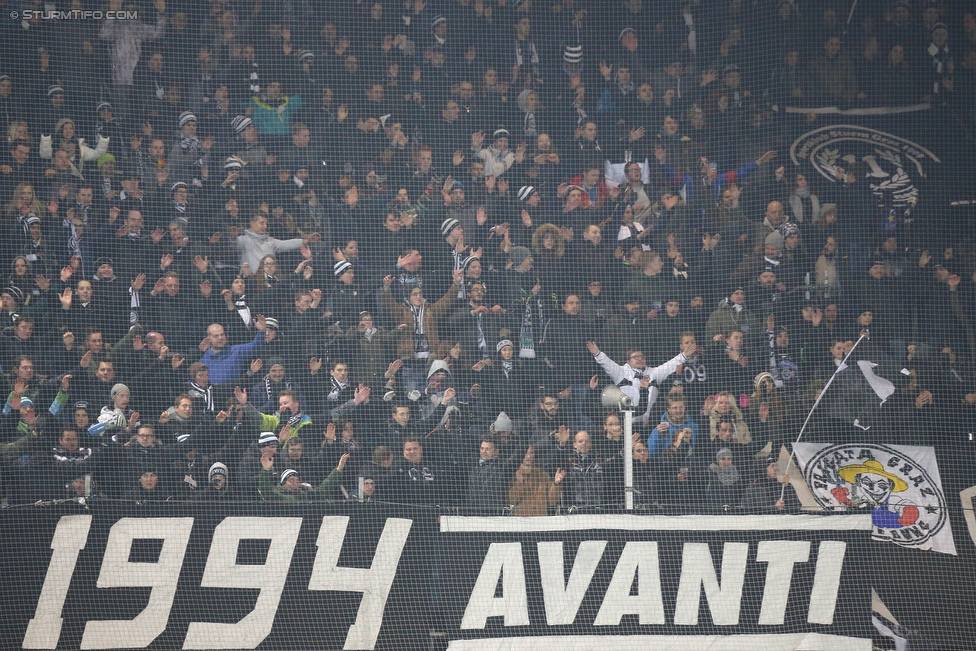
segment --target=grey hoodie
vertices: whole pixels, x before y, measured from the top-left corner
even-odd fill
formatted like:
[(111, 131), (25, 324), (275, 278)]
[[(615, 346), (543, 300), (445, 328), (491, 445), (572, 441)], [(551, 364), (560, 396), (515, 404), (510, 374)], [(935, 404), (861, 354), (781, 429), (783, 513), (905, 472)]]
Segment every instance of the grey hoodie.
[(258, 235), (249, 230), (245, 230), (237, 239), (237, 245), (241, 252), (241, 263), (248, 263), (252, 274), (260, 271), (260, 260), (267, 255), (276, 255), (281, 252), (293, 251), (299, 249), (303, 244), (303, 240), (299, 238), (284, 240), (279, 240), (267, 235)]

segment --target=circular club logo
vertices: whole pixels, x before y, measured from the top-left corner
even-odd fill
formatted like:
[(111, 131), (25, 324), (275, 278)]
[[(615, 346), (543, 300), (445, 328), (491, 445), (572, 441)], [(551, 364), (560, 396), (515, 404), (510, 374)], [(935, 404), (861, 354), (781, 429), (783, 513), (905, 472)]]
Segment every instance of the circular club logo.
[(871, 511), (874, 538), (888, 540), (905, 547), (928, 547), (932, 538), (936, 536), (947, 523), (947, 504), (939, 482), (933, 480), (924, 464), (891, 447), (874, 444), (844, 444), (824, 447), (804, 468), (805, 479), (819, 505), (827, 511)]
[(891, 194), (893, 206), (902, 206), (916, 203), (918, 196), (916, 180), (928, 174), (926, 168), (941, 162), (935, 154), (914, 142), (886, 132), (855, 125), (833, 125), (810, 131), (797, 138), (790, 148), (791, 160), (796, 166), (808, 161), (820, 175), (831, 182), (859, 182), (866, 180), (872, 192), (877, 195)]

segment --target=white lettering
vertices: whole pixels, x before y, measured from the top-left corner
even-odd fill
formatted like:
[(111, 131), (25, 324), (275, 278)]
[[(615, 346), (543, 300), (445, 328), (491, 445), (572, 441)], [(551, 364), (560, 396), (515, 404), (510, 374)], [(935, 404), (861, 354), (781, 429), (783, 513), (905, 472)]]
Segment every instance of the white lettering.
[(819, 546), (815, 576), (810, 598), (810, 604), (807, 621), (810, 623), (831, 625), (838, 595), (846, 550), (846, 543), (842, 541), (822, 541)]
[[(80, 649), (144, 648), (154, 641), (166, 628), (194, 518), (122, 518), (113, 525), (110, 531), (96, 588), (152, 587), (146, 608), (132, 620), (87, 621)], [(133, 541), (139, 539), (163, 540), (163, 544), (156, 563), (129, 562), (129, 558)]]
[[(207, 561), (200, 587), (215, 588), (260, 589), (254, 609), (237, 623), (191, 622), (182, 649), (254, 649), (270, 634), (301, 527), (303, 518), (227, 517), (215, 528)], [(237, 565), (238, 548), (240, 541), (249, 539), (271, 540), (264, 565)]]
[(607, 543), (606, 541), (585, 541), (580, 543), (568, 581), (564, 583), (563, 542), (541, 542), (537, 544), (543, 596), (545, 605), (547, 622), (549, 626), (573, 624), (575, 618)]
[(789, 594), (794, 564), (808, 562), (811, 543), (807, 541), (761, 541), (758, 545), (756, 561), (768, 563), (761, 609), (758, 624), (763, 625), (784, 625), (785, 615)]
[(749, 545), (745, 543), (724, 543), (722, 564), (722, 583), (718, 582), (708, 543), (684, 543), (682, 565), (676, 604), (674, 623), (678, 625), (697, 625), (701, 590), (704, 588), (713, 623), (717, 625), (738, 625), (741, 595), (744, 582)]
[[(461, 621), (460, 629), (483, 629), (489, 617), (504, 616), (504, 626), (522, 626), (529, 625), (526, 588), (521, 543), (492, 543), (487, 552)], [(495, 594), (500, 578), (502, 582), (503, 596), (495, 598)]]
[[(658, 549), (657, 542), (627, 542), (622, 552), (594, 623), (598, 626), (618, 626), (622, 616), (628, 614), (638, 614), (640, 625), (665, 625), (664, 607), (661, 590)], [(635, 597), (630, 595), (635, 573), (638, 581), (638, 593)]]
[(386, 602), (395, 577), (401, 555), (412, 525), (412, 520), (388, 518), (378, 542), (370, 569), (337, 567), (349, 519), (345, 516), (325, 516), (322, 521), (316, 544), (318, 548), (308, 586), (309, 590), (353, 591), (363, 593), (355, 623), (349, 629), (344, 646), (346, 650), (374, 649), (382, 623)]
[(85, 547), (92, 519), (90, 515), (60, 517), (50, 546), (53, 551), (34, 616), (29, 622), (22, 646), (25, 649), (55, 649), (59, 640), (63, 621), (61, 614), (80, 550)]

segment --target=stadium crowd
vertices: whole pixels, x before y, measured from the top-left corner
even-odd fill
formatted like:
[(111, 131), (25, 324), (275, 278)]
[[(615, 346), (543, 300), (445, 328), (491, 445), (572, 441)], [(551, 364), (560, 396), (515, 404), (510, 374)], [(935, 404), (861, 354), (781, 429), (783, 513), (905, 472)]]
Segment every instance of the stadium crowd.
[[(838, 161), (835, 183), (822, 183), (788, 163), (788, 123), (818, 116), (779, 112), (778, 106), (976, 105), (976, 12), (936, 2), (861, 3), (850, 19), (835, 3), (797, 0), (648, 1), (500, 0), (150, 3), (127, 5), (111, 0), (103, 7), (80, 1), (57, 6), (138, 11), (135, 20), (45, 21), (38, 1), (34, 19), (4, 22), (0, 106), (7, 142), (0, 178), (4, 225), (0, 363), (9, 387), (1, 419), (4, 491), (9, 505), (59, 499), (216, 500), (372, 499), (520, 515), (614, 507), (623, 501), (623, 416), (600, 405), (602, 389), (613, 383), (634, 400), (634, 476), (637, 503), (684, 511), (777, 513), (800, 509), (778, 455), (795, 437), (821, 389), (854, 346), (898, 367), (880, 430), (886, 442), (925, 443), (945, 422), (972, 423), (976, 402), (974, 375), (976, 287), (971, 243), (931, 227), (937, 209), (911, 192), (868, 191), (861, 161)], [(811, 431), (829, 438), (867, 436), (835, 408)]]

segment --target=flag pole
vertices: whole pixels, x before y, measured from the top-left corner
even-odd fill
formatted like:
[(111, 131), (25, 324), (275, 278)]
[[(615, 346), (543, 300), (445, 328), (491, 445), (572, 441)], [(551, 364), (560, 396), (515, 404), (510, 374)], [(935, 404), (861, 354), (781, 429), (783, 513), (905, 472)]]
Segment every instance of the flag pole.
[[(784, 475), (788, 475), (793, 463), (795, 452), (795, 447), (800, 441), (814, 411), (817, 407), (838, 373), (847, 368), (847, 360), (861, 342), (867, 336), (862, 334), (845, 356), (841, 363), (830, 377), (813, 404), (800, 430), (796, 439), (792, 445), (788, 462)], [(784, 482), (781, 492), (780, 501), (785, 495), (785, 489), (786, 485)]]

